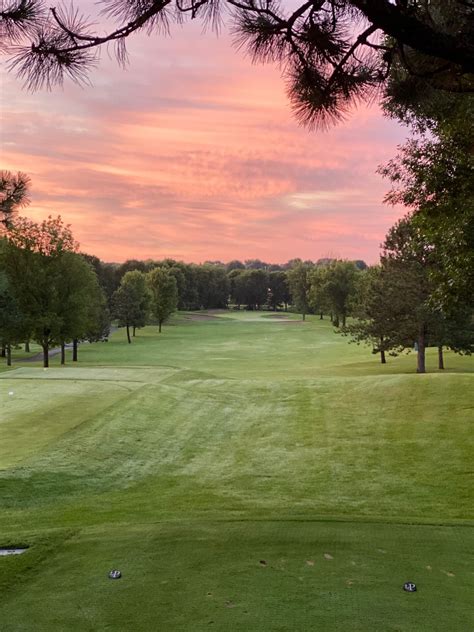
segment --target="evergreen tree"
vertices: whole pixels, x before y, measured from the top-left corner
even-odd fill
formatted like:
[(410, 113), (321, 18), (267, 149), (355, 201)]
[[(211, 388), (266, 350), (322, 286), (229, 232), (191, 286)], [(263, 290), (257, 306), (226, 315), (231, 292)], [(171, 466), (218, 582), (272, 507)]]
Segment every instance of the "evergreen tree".
[(10, 227), (15, 216), (21, 208), (25, 207), (30, 203), (29, 192), (31, 182), (29, 176), (19, 171), (16, 175), (7, 170), (0, 170), (0, 229), (5, 229)]
[(168, 30), (172, 17), (180, 24), (187, 17), (219, 25), (221, 16), (230, 17), (238, 45), (247, 49), (255, 60), (276, 62), (282, 69), (296, 115), (304, 124), (324, 126), (344, 118), (353, 103), (362, 100), (370, 101), (385, 86), (392, 67), (400, 68), (410, 77), (414, 77), (426, 90), (450, 92), (472, 91), (474, 80), (474, 31), (471, 0), (436, 0), (424, 1), (404, 0), (315, 0), (299, 4), (270, 2), (200, 0), (133, 2), (129, 0), (102, 0), (104, 18), (114, 21), (109, 32), (98, 34), (92, 27), (93, 21), (84, 18), (73, 8), (51, 8), (48, 16), (41, 0), (6, 0), (0, 14), (3, 51), (14, 54), (9, 65), (31, 90), (61, 84), (65, 76), (84, 84), (88, 71), (97, 64), (96, 49), (114, 42), (120, 63), (127, 60), (125, 40), (135, 32), (159, 29)]

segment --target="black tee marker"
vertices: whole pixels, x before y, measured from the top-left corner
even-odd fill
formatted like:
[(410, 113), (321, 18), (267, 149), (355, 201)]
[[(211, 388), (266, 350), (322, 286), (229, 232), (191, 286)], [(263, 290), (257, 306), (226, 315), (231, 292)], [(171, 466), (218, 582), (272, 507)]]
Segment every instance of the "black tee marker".
[(403, 589), (407, 592), (415, 592), (417, 591), (416, 584), (412, 582), (406, 582), (405, 584), (404, 582)]
[(109, 578), (112, 579), (117, 579), (121, 578), (121, 572), (118, 570), (111, 570), (108, 575)]

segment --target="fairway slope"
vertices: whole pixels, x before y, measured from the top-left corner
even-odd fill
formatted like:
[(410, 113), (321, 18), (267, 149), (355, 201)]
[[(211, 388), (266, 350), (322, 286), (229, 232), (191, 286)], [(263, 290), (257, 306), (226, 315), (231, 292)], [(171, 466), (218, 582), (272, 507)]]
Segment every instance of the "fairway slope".
[[(271, 314), (235, 313), (182, 321), (183, 315), (161, 333), (147, 327), (128, 345), (121, 330), (107, 344), (81, 346), (79, 366), (24, 367), (0, 374), (0, 534), (4, 544), (27, 543), (31, 549), (19, 556), (0, 558), (0, 586), (6, 591), (0, 609), (2, 631), (123, 630), (305, 630), (380, 632), (446, 631), (472, 632), (468, 598), (474, 588), (472, 570), (474, 535), (472, 484), (473, 359), (447, 355), (449, 370), (420, 376), (413, 372), (413, 356), (391, 359), (385, 368), (365, 349), (346, 343), (327, 323), (309, 319), (303, 327), (289, 327)], [(420, 591), (410, 596), (400, 588), (405, 581), (416, 581)], [(124, 576), (115, 582), (106, 578), (110, 568), (119, 568)], [(448, 599), (456, 611), (443, 607)]]

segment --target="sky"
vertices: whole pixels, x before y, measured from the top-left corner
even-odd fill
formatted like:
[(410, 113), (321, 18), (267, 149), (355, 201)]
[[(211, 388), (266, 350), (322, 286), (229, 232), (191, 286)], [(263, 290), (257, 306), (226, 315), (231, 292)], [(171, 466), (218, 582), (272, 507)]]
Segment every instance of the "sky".
[(190, 262), (257, 258), (278, 264), (297, 257), (314, 260), (328, 256), (377, 262), (385, 232), (405, 211), (382, 204), (389, 184), (376, 173), (377, 166), (393, 157), (407, 130), (383, 117), (377, 105), (358, 107), (347, 121), (325, 132), (311, 132), (299, 126), (291, 111), (278, 67), (270, 65), (253, 65), (244, 52), (236, 50), (228, 33), (202, 33), (201, 25), (194, 23), (172, 27), (172, 37), (139, 35), (128, 42), (130, 63), (124, 71), (105, 50), (99, 65), (90, 75), (92, 86), (80, 87), (70, 83), (51, 92), (27, 93), (16, 78), (1, 70), (1, 168), (28, 173), (32, 179), (31, 204), (23, 213), (36, 220), (58, 215), (70, 224), (82, 250), (108, 261), (173, 258)]

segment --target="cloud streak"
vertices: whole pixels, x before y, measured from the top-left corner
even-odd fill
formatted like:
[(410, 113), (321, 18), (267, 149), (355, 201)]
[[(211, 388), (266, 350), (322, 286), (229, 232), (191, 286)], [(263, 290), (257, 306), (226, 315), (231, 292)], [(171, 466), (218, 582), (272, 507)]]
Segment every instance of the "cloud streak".
[(157, 258), (171, 256), (190, 261), (257, 257), (280, 262), (297, 256), (314, 259), (331, 253), (375, 262), (385, 232), (402, 211), (382, 206), (382, 198), (387, 186), (375, 173), (376, 166), (392, 156), (404, 133), (392, 122), (384, 119), (376, 108), (361, 108), (351, 120), (326, 133), (311, 133), (298, 127), (291, 115), (281, 80), (275, 68), (254, 66), (231, 48), (228, 37), (203, 36), (187, 26), (170, 40), (140, 37), (132, 43), (132, 66), (125, 73), (107, 58), (93, 77), (95, 87), (82, 90), (72, 85), (52, 94), (23, 93), (12, 77), (3, 76), (2, 167), (29, 172), (33, 181), (33, 203), (28, 214), (37, 218), (60, 213), (71, 225), (83, 249), (107, 260), (121, 261), (127, 258)]

